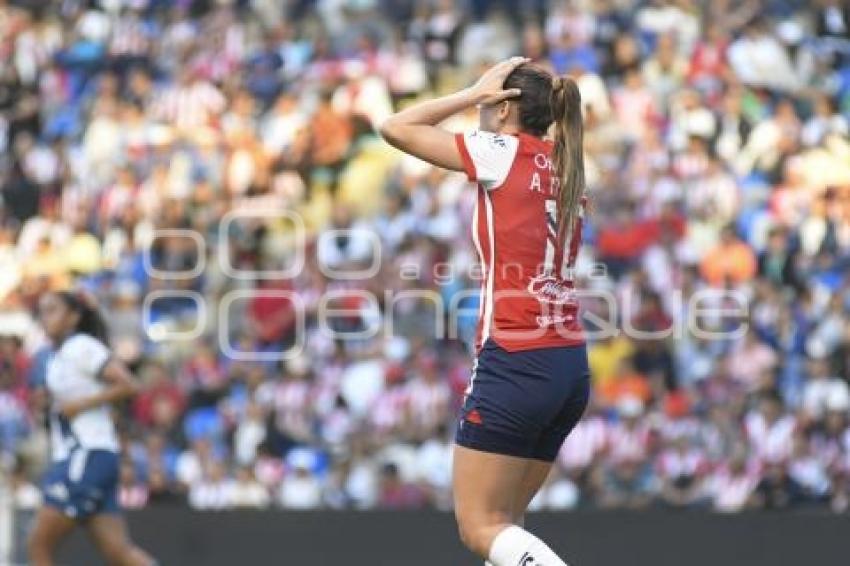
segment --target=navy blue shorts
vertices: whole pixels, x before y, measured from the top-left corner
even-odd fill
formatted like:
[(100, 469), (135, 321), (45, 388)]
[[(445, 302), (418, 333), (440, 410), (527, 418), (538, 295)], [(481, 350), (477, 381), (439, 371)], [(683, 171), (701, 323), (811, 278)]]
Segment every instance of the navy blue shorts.
[(456, 444), (476, 450), (550, 462), (554, 461), (566, 437), (580, 419), (587, 405), (590, 391), (590, 376), (585, 345), (508, 352), (491, 340), (486, 340), (475, 362), (469, 390), (463, 405), (456, 435)]
[(83, 520), (93, 515), (109, 513), (116, 513), (120, 511), (117, 496), (119, 481), (119, 454), (106, 450), (86, 450), (78, 448), (72, 451), (68, 459), (53, 463), (46, 472), (43, 479), (43, 491), (45, 503), (59, 510), (68, 517)]

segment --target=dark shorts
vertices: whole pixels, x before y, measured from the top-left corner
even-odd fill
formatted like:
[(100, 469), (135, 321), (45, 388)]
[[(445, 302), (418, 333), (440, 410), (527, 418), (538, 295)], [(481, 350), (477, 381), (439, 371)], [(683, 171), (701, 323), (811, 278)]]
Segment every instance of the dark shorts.
[(566, 437), (580, 419), (588, 403), (590, 388), (590, 377), (585, 346), (556, 347), (514, 352), (508, 352), (491, 340), (486, 340), (474, 364), (470, 387), (463, 406), (456, 434), (456, 444), (476, 450), (550, 462), (554, 461)]
[(45, 503), (59, 510), (68, 517), (81, 520), (93, 515), (109, 513), (116, 513), (120, 511), (117, 496), (119, 477), (119, 454), (106, 450), (86, 450), (77, 448), (73, 450), (68, 459), (53, 463), (46, 472), (43, 481), (43, 490)]

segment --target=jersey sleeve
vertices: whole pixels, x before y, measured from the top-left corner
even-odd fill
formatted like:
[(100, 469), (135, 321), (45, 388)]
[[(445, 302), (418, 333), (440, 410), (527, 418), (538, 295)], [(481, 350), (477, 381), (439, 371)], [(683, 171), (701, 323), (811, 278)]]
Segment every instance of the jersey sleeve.
[(470, 181), (477, 182), (489, 189), (494, 189), (502, 185), (511, 170), (519, 145), (519, 140), (513, 136), (475, 130), (467, 133), (459, 133), (455, 135), (456, 143), (462, 159), (465, 172)]
[(64, 353), (81, 372), (93, 378), (97, 378), (100, 372), (111, 357), (111, 352), (102, 342), (88, 335), (82, 334), (77, 334), (71, 338), (64, 349)]

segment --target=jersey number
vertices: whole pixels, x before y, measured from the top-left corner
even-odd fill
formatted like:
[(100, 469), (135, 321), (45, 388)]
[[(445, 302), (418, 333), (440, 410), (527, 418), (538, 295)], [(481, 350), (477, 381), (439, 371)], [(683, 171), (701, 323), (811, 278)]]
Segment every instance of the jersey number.
[(557, 214), (557, 200), (545, 200), (545, 214), (547, 225), (547, 230), (546, 247), (544, 259), (543, 275), (552, 275), (554, 270), (554, 263), (555, 257), (558, 227)]

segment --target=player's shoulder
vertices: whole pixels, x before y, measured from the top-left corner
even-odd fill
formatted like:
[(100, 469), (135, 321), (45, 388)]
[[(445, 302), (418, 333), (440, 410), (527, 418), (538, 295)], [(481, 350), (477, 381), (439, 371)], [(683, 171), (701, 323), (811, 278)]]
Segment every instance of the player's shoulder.
[(519, 140), (517, 136), (506, 134), (475, 129), (465, 134), (466, 142), (475, 146), (484, 147), (493, 151), (511, 151), (516, 149), (519, 145)]

